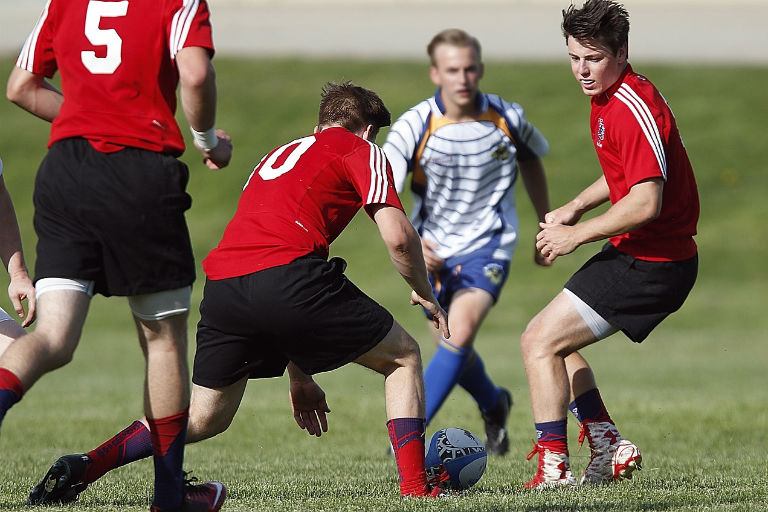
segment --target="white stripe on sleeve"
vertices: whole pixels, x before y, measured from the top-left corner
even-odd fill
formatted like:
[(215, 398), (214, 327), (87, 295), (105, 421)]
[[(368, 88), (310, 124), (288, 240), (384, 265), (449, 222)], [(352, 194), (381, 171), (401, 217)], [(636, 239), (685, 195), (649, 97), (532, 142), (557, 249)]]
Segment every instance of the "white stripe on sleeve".
[(386, 173), (386, 160), (382, 151), (378, 146), (370, 143), (369, 165), (371, 173), (371, 180), (368, 197), (365, 204), (381, 203), (386, 201), (387, 195), (388, 181)]
[(27, 71), (33, 72), (35, 52), (38, 37), (47, 18), (51, 1), (52, 0), (48, 0), (45, 5), (41, 15), (36, 24), (32, 32), (27, 38), (15, 65)]
[(172, 59), (175, 58), (176, 53), (183, 48), (191, 25), (198, 10), (199, 6), (199, 0), (184, 0), (182, 7), (176, 12), (173, 18), (171, 29), (169, 45)]
[(634, 115), (647, 139), (655, 155), (661, 171), (664, 180), (667, 180), (667, 172), (666, 159), (661, 137), (658, 127), (655, 122), (648, 106), (627, 84), (622, 84), (616, 94), (619, 99), (628, 106)]

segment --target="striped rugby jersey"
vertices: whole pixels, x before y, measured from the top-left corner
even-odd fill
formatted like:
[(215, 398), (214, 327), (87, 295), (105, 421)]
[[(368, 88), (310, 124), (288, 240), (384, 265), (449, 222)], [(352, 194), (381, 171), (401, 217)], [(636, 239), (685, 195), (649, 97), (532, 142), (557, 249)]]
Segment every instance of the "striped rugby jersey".
[(71, 137), (85, 137), (98, 151), (113, 152), (126, 147), (135, 147), (176, 155), (184, 152), (184, 141), (175, 119), (176, 91), (179, 78), (175, 60), (177, 52), (186, 47), (203, 47), (214, 53), (208, 7), (204, 0), (125, 0), (108, 2), (92, 0), (48, 0), (38, 21), (21, 51), (16, 66), (35, 74), (51, 77), (58, 71), (61, 77), (61, 87), (65, 100), (52, 124), (49, 145), (58, 140)]
[(595, 149), (608, 186), (611, 203), (615, 203), (627, 195), (633, 185), (650, 178), (664, 179), (661, 213), (656, 219), (631, 232), (612, 237), (610, 242), (620, 250), (640, 259), (659, 261), (671, 261), (687, 259), (694, 256), (697, 250), (694, 240), (699, 212), (699, 200), (694, 174), (672, 112), (662, 95), (646, 77), (633, 72), (629, 64), (617, 81), (604, 93), (591, 99), (590, 126)]
[(478, 93), (478, 103), (482, 113), (476, 121), (456, 122), (445, 117), (439, 88), (434, 96), (421, 102), (403, 114), (393, 125), (383, 146), (391, 165), (397, 191), (403, 191), (407, 173), (412, 173), (411, 189), (414, 201), (410, 219), (422, 237), (438, 244), (437, 255), (445, 259), (470, 253), (484, 247), (494, 248), (493, 258), (511, 260), (518, 233), (518, 220), (515, 206), (514, 187), (517, 176), (517, 161), (544, 156), (548, 151), (548, 142), (538, 130), (525, 119), (523, 108), (519, 104), (507, 102), (496, 95)]

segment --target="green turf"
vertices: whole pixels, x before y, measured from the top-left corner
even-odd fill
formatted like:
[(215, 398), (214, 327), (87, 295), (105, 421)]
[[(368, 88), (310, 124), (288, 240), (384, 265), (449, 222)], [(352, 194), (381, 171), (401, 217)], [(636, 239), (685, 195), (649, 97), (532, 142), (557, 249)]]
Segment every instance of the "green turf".
[[(559, 290), (566, 279), (598, 246), (584, 247), (545, 270), (532, 265), (535, 224), (526, 195), (520, 189), (521, 240), (504, 293), (482, 330), (477, 344), (493, 377), (513, 391), (516, 402), (510, 421), (511, 451), (507, 457), (490, 459), (486, 475), (474, 489), (458, 499), (401, 501), (397, 496), (395, 463), (383, 453), (387, 444), (381, 377), (355, 366), (316, 378), (328, 393), (331, 431), (321, 439), (309, 438), (292, 423), (285, 378), (253, 383), (229, 432), (187, 450), (185, 466), (202, 479), (219, 478), (231, 489), (225, 510), (544, 510), (610, 510), (739, 511), (767, 509), (768, 385), (768, 319), (763, 311), (768, 288), (765, 192), (768, 188), (763, 152), (767, 146), (768, 100), (759, 84), (768, 82), (768, 69), (760, 67), (664, 66), (635, 63), (635, 70), (650, 75), (673, 107), (697, 175), (701, 198), (699, 281), (683, 309), (663, 323), (641, 347), (618, 335), (583, 352), (595, 369), (603, 396), (622, 432), (644, 450), (644, 469), (633, 481), (607, 487), (527, 494), (520, 488), (533, 474), (536, 463), (524, 461), (534, 433), (517, 340), (527, 321)], [(236, 151), (230, 168), (220, 172), (206, 171), (193, 151), (184, 156), (192, 170), (189, 190), (195, 201), (188, 217), (198, 261), (214, 246), (234, 209), (239, 192), (252, 167), (268, 149), (312, 131), (321, 85), (328, 80), (349, 79), (378, 91), (395, 116), (434, 91), (423, 64), (392, 62), (216, 59), (221, 103), (218, 124), (232, 134)], [(125, 299), (95, 298), (74, 363), (42, 379), (7, 416), (0, 437), (0, 510), (21, 510), (28, 490), (58, 455), (90, 449), (141, 414), (142, 361)], [(545, 159), (553, 206), (563, 203), (596, 178), (599, 171), (588, 133), (588, 102), (571, 77), (567, 64), (488, 63), (483, 89), (523, 103), (529, 117), (549, 139), (553, 150)], [(348, 275), (383, 304), (421, 341), (425, 358), (433, 351), (421, 313), (407, 305), (408, 289), (389, 264), (373, 224), (361, 214), (331, 249), (349, 261)], [(30, 265), (34, 259), (31, 195), (34, 172), (43, 154), (49, 126), (4, 101), (0, 101), (0, 153), (5, 163), (4, 176), (15, 200)], [(92, 486), (70, 510), (146, 511), (152, 478), (152, 463), (144, 461), (114, 472)], [(457, 389), (435, 419), (433, 428), (459, 425), (482, 435), (482, 424), (470, 397)], [(569, 422), (574, 471), (583, 470), (588, 451), (576, 452), (577, 423)], [(0, 69), (11, 70), (12, 60), (3, 59)], [(201, 285), (196, 283), (193, 302), (200, 300)], [(0, 297), (0, 304), (9, 310), (7, 297)]]

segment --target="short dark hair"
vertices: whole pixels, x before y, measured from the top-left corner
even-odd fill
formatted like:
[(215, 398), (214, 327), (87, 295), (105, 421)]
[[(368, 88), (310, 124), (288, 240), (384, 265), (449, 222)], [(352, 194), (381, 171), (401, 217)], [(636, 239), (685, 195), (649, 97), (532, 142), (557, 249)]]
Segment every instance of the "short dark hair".
[(624, 6), (611, 0), (587, 0), (579, 10), (572, 4), (563, 12), (562, 32), (567, 42), (569, 36), (579, 41), (586, 42), (608, 49), (616, 55), (620, 48), (628, 44), (629, 25), (629, 15)]
[(323, 86), (319, 108), (318, 125), (321, 127), (333, 125), (339, 125), (355, 133), (368, 125), (372, 125), (375, 133), (382, 127), (391, 125), (391, 115), (381, 99), (375, 92), (356, 85), (348, 81), (339, 83), (328, 82)]
[(454, 28), (446, 29), (436, 34), (427, 46), (427, 52), (430, 58), (432, 65), (436, 65), (434, 53), (437, 47), (442, 44), (446, 44), (458, 47), (472, 47), (476, 50), (478, 59), (481, 59), (481, 46), (477, 38), (472, 36), (463, 30)]

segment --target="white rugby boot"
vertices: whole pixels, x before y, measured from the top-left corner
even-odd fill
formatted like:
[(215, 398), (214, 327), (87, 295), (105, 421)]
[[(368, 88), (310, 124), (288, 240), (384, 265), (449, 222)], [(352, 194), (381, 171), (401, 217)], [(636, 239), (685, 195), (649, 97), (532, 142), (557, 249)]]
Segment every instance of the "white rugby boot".
[(581, 425), (581, 430), (578, 441), (582, 445), (585, 437), (588, 441), (591, 453), (590, 460), (580, 480), (580, 484), (601, 484), (623, 479), (631, 479), (634, 471), (641, 469), (642, 456), (637, 446), (631, 442), (623, 439), (613, 423), (608, 421), (599, 421), (585, 420)]
[(571, 472), (568, 455), (564, 453), (552, 451), (535, 442), (533, 450), (526, 457), (529, 461), (534, 455), (538, 454), (538, 466), (536, 474), (532, 480), (525, 484), (525, 489), (543, 489), (564, 486), (571, 487), (576, 485), (576, 481)]

